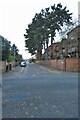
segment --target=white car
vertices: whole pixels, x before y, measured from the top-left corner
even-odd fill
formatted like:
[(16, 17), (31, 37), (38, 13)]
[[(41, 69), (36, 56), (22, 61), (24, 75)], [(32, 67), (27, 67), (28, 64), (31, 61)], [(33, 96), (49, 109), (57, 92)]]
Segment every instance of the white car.
[(26, 67), (26, 62), (24, 61), (23, 60), (20, 64), (21, 67)]

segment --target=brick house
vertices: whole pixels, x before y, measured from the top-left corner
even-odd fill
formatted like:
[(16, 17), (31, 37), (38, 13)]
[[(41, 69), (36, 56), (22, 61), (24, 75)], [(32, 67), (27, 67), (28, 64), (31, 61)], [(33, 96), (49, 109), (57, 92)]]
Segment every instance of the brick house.
[(49, 56), (53, 58), (56, 58), (56, 47), (58, 43), (57, 42), (55, 43), (51, 43), (53, 44), (49, 46), (48, 51)]
[(69, 56), (72, 57), (76, 57), (76, 58), (80, 57), (79, 54), (80, 56), (80, 46), (79, 48), (80, 44), (80, 26), (78, 26), (76, 27), (69, 32), (67, 34), (67, 38), (68, 44), (67, 42), (68, 45), (67, 46), (68, 48), (67, 49), (69, 50), (67, 51)]
[[(56, 58), (66, 58), (67, 57), (72, 58), (76, 58), (80, 57), (80, 26), (76, 26), (76, 27), (71, 30), (71, 31), (67, 33), (67, 38), (64, 38), (60, 41), (62, 42), (58, 42), (54, 43), (48, 47), (48, 50), (46, 48), (44, 53), (43, 56), (42, 54), (43, 58), (48, 59), (49, 59), (53, 58), (51, 59)], [(42, 59), (41, 58), (41, 53), (42, 52), (38, 51), (37, 56), (38, 60)], [(44, 57), (45, 55), (47, 57)], [(47, 54), (48, 51), (48, 55)]]
[(67, 39), (65, 38), (66, 39), (62, 39), (60, 43), (59, 41), (56, 46), (57, 58), (65, 58), (63, 57), (67, 56), (67, 50), (68, 52), (67, 47)]
[(72, 58), (70, 57), (76, 58), (80, 57), (80, 26), (78, 26), (76, 27), (69, 32), (67, 34), (67, 39), (65, 38), (61, 40), (62, 41), (58, 43), (56, 47), (57, 53), (57, 57), (60, 58), (68, 57)]
[[(46, 48), (44, 53), (43, 56), (45, 56), (45, 59), (49, 59), (53, 58), (51, 59), (56, 58), (56, 47), (58, 43), (58, 42), (54, 43), (51, 43), (53, 44), (49, 46), (47, 51), (47, 48)], [(47, 57), (47, 53), (48, 51), (48, 55)]]

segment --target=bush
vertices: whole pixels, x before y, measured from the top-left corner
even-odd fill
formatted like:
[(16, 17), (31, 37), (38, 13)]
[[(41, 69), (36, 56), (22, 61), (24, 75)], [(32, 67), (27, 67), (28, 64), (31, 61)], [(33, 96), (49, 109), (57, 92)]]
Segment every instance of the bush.
[(51, 59), (55, 59), (57, 57), (52, 54), (50, 57)]

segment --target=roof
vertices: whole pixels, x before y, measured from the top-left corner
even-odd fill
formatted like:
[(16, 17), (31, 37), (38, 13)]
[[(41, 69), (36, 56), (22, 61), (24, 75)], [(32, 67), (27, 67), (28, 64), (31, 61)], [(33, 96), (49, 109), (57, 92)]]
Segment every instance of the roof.
[(77, 26), (68, 32), (67, 35), (71, 33), (73, 31), (78, 28), (80, 28), (80, 25)]

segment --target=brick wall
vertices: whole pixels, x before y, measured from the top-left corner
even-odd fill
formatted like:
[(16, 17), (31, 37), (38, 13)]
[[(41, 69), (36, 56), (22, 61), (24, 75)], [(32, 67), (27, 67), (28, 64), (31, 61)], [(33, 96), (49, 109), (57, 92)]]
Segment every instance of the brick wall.
[(78, 71), (79, 67), (78, 61), (80, 60), (80, 59), (73, 58), (75, 59), (66, 59), (66, 71)]
[[(0, 61), (0, 73), (5, 72), (6, 72), (6, 62), (1, 60)], [(13, 62), (9, 62), (8, 64), (11, 64), (13, 68), (16, 64), (14, 60)]]
[(38, 61), (38, 64), (49, 67), (60, 70), (64, 71), (67, 70), (65, 71), (70, 71), (75, 72), (80, 71), (80, 67), (79, 62), (80, 64), (80, 57), (79, 59), (75, 58), (66, 58), (68, 59), (63, 59), (55, 60), (57, 59), (53, 60), (46, 60)]
[(51, 60), (51, 67), (55, 69), (57, 68), (57, 60), (55, 59), (56, 60)]
[(44, 60), (46, 61), (42, 60), (37, 63), (45, 66), (50, 67), (51, 67), (51, 60)]
[(65, 59), (64, 59), (57, 60), (57, 61), (56, 65), (57, 63), (56, 68), (59, 70), (65, 70), (66, 69), (65, 66)]
[(10, 62), (8, 63), (11, 64), (13, 68), (16, 64), (15, 61)]
[(7, 71), (6, 70), (6, 65), (5, 61), (0, 60), (0, 73)]

